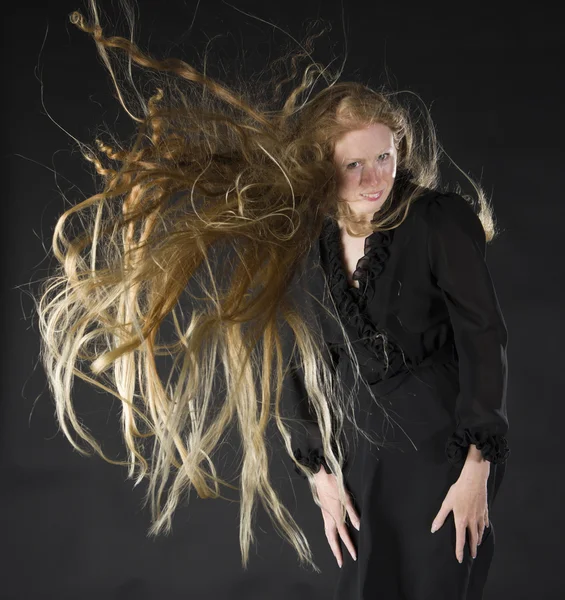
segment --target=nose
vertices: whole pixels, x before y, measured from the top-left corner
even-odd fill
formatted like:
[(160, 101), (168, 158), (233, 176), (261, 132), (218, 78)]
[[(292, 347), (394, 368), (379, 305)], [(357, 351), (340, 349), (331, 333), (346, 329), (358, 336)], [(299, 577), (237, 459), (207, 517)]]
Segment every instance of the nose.
[(366, 187), (373, 185), (379, 181), (379, 173), (377, 165), (371, 165), (369, 166), (367, 165), (362, 168), (361, 184)]

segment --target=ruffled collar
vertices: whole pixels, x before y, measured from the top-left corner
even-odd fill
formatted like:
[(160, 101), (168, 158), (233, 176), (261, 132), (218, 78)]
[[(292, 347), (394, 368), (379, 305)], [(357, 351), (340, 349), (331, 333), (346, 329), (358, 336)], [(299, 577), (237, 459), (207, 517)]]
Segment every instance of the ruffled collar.
[(338, 311), (345, 325), (350, 325), (358, 337), (355, 341), (370, 351), (372, 380), (383, 378), (389, 371), (396, 372), (403, 363), (402, 351), (389, 337), (387, 331), (378, 329), (367, 311), (367, 303), (373, 296), (378, 278), (382, 275), (390, 255), (390, 246), (394, 238), (394, 230), (384, 231), (375, 231), (365, 238), (364, 254), (359, 260), (352, 278), (359, 282), (359, 288), (350, 285), (342, 259), (341, 242), (341, 233), (337, 221), (329, 217), (325, 221), (320, 241), (322, 254), (325, 258), (328, 283)]
[(393, 240), (395, 230), (381, 231), (375, 231), (365, 238), (364, 247), (364, 254), (358, 261), (352, 279), (359, 282), (358, 288), (349, 284), (345, 267), (342, 260), (341, 241), (341, 232), (338, 224), (334, 219), (326, 218), (321, 240), (325, 247), (329, 263), (332, 292), (336, 293), (340, 296), (348, 296), (350, 300), (358, 304), (364, 309), (368, 298), (372, 297), (375, 282), (382, 273), (390, 254), (389, 247)]

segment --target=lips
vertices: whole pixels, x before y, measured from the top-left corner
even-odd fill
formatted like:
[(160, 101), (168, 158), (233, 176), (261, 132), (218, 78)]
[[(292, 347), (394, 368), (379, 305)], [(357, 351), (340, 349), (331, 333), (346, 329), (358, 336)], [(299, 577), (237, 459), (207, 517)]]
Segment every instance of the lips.
[(370, 194), (361, 194), (362, 197), (367, 200), (378, 200), (382, 195), (384, 190), (379, 190), (381, 191)]

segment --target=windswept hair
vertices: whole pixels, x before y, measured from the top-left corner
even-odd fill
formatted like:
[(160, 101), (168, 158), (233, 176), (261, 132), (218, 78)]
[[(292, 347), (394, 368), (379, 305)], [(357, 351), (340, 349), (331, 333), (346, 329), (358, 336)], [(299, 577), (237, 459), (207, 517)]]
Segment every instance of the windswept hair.
[[(41, 358), (55, 403), (59, 426), (72, 445), (83, 454), (97, 453), (109, 463), (128, 466), (128, 476), (138, 483), (148, 479), (147, 501), (151, 507), (151, 536), (170, 531), (176, 505), (193, 487), (201, 498), (219, 497), (222, 481), (212, 458), (232, 424), (236, 424), (242, 440), (240, 538), (243, 567), (247, 566), (257, 494), (278, 531), (317, 572), (308, 541), (270, 484), (266, 432), (273, 418), (290, 458), (307, 474), (317, 504), (312, 472), (294, 459), (290, 432), (281, 408), (282, 387), (292, 359), (302, 367), (308, 400), (319, 425), (325, 456), (339, 483), (341, 502), (345, 505), (341, 432), (345, 418), (351, 419), (351, 405), (327, 360), (320, 328), (287, 293), (321, 232), (325, 216), (344, 219), (351, 235), (368, 235), (366, 224), (359, 223), (337, 196), (333, 150), (336, 140), (347, 131), (379, 122), (392, 129), (398, 154), (398, 171), (393, 191), (371, 224), (371, 231), (399, 226), (420, 191), (439, 186), (438, 165), (441, 151), (430, 119), (415, 119), (396, 94), (329, 76), (329, 69), (312, 61), (306, 44), (291, 58), (292, 70), (288, 80), (253, 86), (242, 82), (228, 88), (179, 58), (154, 59), (127, 38), (103, 34), (95, 0), (90, 1), (90, 21), (77, 11), (69, 15), (72, 23), (91, 36), (116, 88), (118, 99), (137, 127), (129, 142), (96, 140), (96, 148), (81, 144), (81, 151), (102, 178), (101, 190), (62, 213), (54, 230), (52, 248), (58, 263), (53, 273), (42, 282), (37, 305), (41, 338)], [(121, 425), (128, 461), (108, 458), (76, 413), (71, 393), (75, 376), (117, 397), (121, 403)], [(494, 235), (492, 213), (479, 185), (473, 182), (481, 209), (480, 215), (489, 241)], [(140, 95), (132, 77), (132, 66), (142, 69), (155, 91), (147, 101)], [(298, 78), (300, 60), (309, 59), (296, 86), (277, 104), (283, 85)], [(174, 364), (166, 381), (160, 376), (158, 357), (171, 357)], [(114, 62), (121, 62), (132, 93), (119, 85)], [(313, 89), (321, 79), (327, 86), (314, 94)], [(164, 327), (174, 338), (165, 340)]]

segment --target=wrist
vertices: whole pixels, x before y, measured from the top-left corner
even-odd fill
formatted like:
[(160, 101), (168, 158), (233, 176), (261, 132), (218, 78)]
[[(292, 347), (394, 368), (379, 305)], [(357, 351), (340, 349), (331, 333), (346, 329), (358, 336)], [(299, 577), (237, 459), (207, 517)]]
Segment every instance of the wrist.
[(480, 462), (489, 462), (484, 457), (481, 451), (477, 448), (475, 444), (470, 444), (468, 449), (468, 453), (465, 461)]
[(470, 444), (464, 466), (466, 470), (470, 469), (474, 471), (478, 469), (482, 472), (484, 471), (488, 474), (490, 471), (490, 461), (485, 459), (481, 451), (474, 444)]

